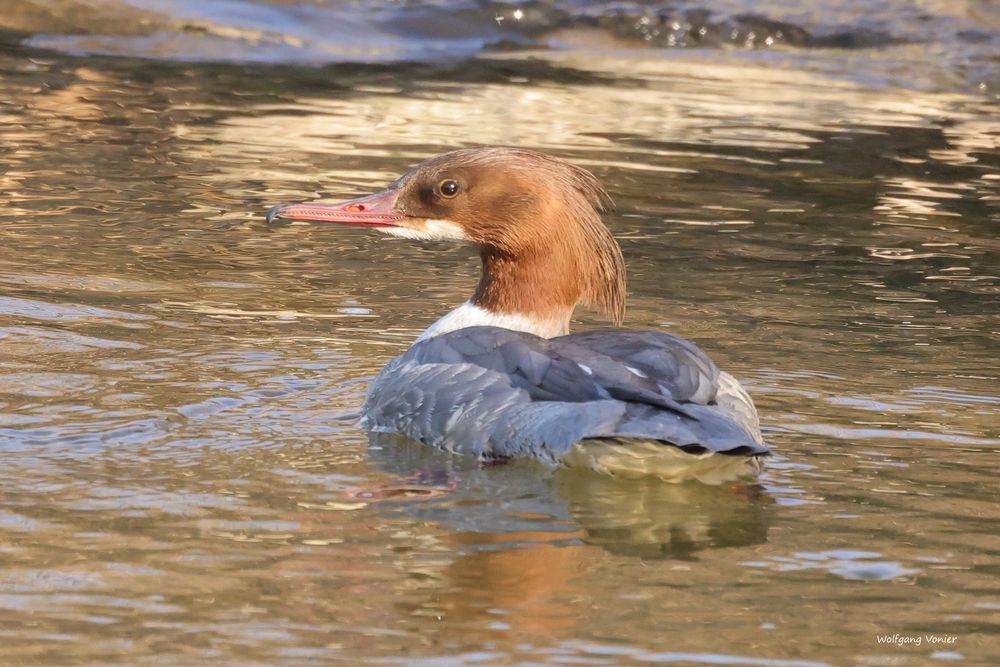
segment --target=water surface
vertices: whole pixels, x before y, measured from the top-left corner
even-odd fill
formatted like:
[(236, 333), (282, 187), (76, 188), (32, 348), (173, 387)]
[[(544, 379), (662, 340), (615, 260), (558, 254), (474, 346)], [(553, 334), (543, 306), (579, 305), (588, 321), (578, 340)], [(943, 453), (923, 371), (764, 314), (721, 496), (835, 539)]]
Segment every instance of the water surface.
[[(0, 53), (0, 540), (0, 658), (10, 664), (598, 664), (924, 665), (943, 659), (988, 665), (1000, 661), (1000, 576), (996, 497), (1000, 435), (1000, 117), (995, 101), (960, 82), (949, 90), (879, 85), (727, 50), (506, 52), (429, 64), (239, 65), (78, 56), (12, 44)], [(475, 143), (512, 144), (551, 152), (591, 169), (607, 184), (619, 207), (606, 220), (623, 246), (630, 275), (629, 326), (665, 329), (698, 342), (751, 389), (775, 452), (759, 485), (706, 486), (630, 483), (523, 462), (486, 468), (389, 438), (371, 441), (354, 423), (368, 380), (427, 325), (470, 294), (479, 268), (470, 248), (378, 238), (364, 230), (318, 225), (264, 226), (268, 204), (369, 193), (427, 155)], [(577, 328), (601, 323), (582, 311)]]

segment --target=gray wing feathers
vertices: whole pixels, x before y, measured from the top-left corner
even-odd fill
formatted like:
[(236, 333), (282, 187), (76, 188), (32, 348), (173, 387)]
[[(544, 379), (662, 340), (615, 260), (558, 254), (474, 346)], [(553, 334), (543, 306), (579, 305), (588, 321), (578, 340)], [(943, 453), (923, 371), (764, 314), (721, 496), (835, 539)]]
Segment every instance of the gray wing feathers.
[(523, 391), (513, 388), (503, 376), (476, 365), (465, 363), (416, 363), (400, 357), (387, 366), (372, 385), (366, 402), (364, 422), (371, 430), (399, 432), (413, 439), (450, 451), (489, 456), (491, 449), (492, 423), (501, 415), (519, 405), (527, 404), (530, 399)]
[[(525, 390), (534, 400), (583, 402), (614, 398), (625, 401), (648, 403), (696, 419), (675, 397), (673, 388), (662, 384), (661, 380), (670, 376), (630, 371), (628, 367), (600, 350), (580, 343), (571, 336), (548, 340), (520, 332), (490, 327), (470, 327), (432, 338), (415, 345), (405, 356), (421, 363), (471, 363), (509, 376), (512, 385)], [(651, 369), (655, 374), (663, 369)]]
[(388, 365), (372, 385), (365, 408), (365, 425), (372, 430), (400, 432), (410, 438), (450, 451), (472, 454), (486, 458), (495, 457), (504, 458), (531, 455), (555, 461), (574, 444), (593, 433), (611, 433), (624, 416), (626, 404), (615, 400), (583, 402), (534, 401), (527, 392), (511, 385), (508, 376), (473, 364), (417, 363), (402, 357)]
[(487, 457), (511, 457), (529, 455), (556, 460), (581, 439), (612, 437), (663, 441), (691, 452), (764, 453), (752, 403), (732, 377), (721, 372), (694, 344), (660, 332), (596, 331), (550, 339), (494, 327), (472, 327), (423, 340), (388, 365), (372, 385), (365, 408), (366, 422), (372, 430), (390, 430), (444, 449)]
[(650, 331), (625, 332), (616, 330), (595, 330), (565, 336), (553, 340), (571, 342), (611, 358), (627, 368), (632, 368), (656, 380), (676, 400), (702, 404), (707, 404), (715, 399), (717, 381), (720, 371), (707, 355), (689, 341), (662, 332)]
[(622, 420), (626, 409), (626, 404), (616, 400), (602, 400), (584, 403), (556, 402), (536, 402), (524, 405), (520, 410), (509, 411), (497, 420), (494, 427), (493, 455), (501, 457), (540, 456), (555, 463), (575, 444), (598, 433), (613, 433)]

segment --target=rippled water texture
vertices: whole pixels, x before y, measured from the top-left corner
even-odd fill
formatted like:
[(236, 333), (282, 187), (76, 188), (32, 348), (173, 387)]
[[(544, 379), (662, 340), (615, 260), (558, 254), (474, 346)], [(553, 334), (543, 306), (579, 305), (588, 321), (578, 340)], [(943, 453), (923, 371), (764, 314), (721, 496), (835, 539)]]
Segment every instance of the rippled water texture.
[[(941, 660), (1000, 664), (1000, 573), (997, 499), (1000, 435), (1000, 115), (993, 100), (959, 84), (950, 92), (875, 86), (730, 51), (504, 53), (431, 65), (220, 65), (72, 56), (10, 44), (0, 51), (0, 662), (7, 664), (358, 664), (367, 660), (410, 665), (687, 663), (793, 665), (922, 665)], [(264, 226), (262, 213), (270, 203), (365, 194), (429, 154), (473, 143), (515, 144), (561, 155), (598, 173), (619, 205), (606, 219), (624, 248), (630, 279), (629, 326), (667, 329), (695, 340), (750, 387), (775, 450), (759, 485), (710, 486), (629, 482), (517, 463), (486, 468), (389, 438), (371, 442), (354, 423), (369, 378), (435, 318), (468, 296), (479, 269), (470, 248), (378, 238), (365, 230), (318, 225)], [(578, 328), (600, 323), (583, 311)]]

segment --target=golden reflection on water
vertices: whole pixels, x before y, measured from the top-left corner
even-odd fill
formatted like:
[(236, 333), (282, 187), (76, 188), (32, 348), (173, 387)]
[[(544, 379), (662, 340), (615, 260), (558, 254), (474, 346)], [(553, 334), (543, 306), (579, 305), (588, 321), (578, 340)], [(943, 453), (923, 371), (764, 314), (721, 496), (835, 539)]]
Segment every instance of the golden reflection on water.
[[(879, 647), (876, 633), (954, 633), (964, 659), (989, 663), (996, 655), (994, 452), (1000, 441), (997, 387), (998, 191), (996, 110), (982, 99), (834, 83), (809, 73), (681, 56), (670, 60), (551, 56), (548, 66), (508, 59), (468, 66), (540, 73), (474, 83), (382, 71), (326, 71), (330, 85), (316, 89), (317, 73), (52, 59), (31, 65), (4, 59), (2, 121), (15, 148), (3, 156), (5, 205), (0, 215), (0, 489), (0, 640), (5, 660), (53, 663), (141, 662), (312, 664), (337, 660), (528, 662), (795, 661), (775, 664), (926, 663), (936, 649)], [(323, 225), (265, 228), (261, 214), (278, 200), (344, 197), (380, 186), (429, 153), (472, 143), (510, 143), (549, 150), (596, 170), (619, 202), (608, 221), (625, 248), (631, 278), (630, 326), (669, 328), (700, 343), (751, 386), (776, 451), (760, 484), (713, 487), (620, 482), (523, 463), (487, 468), (389, 439), (370, 442), (354, 423), (368, 379), (424, 327), (470, 292), (478, 269), (470, 249), (388, 241)]]

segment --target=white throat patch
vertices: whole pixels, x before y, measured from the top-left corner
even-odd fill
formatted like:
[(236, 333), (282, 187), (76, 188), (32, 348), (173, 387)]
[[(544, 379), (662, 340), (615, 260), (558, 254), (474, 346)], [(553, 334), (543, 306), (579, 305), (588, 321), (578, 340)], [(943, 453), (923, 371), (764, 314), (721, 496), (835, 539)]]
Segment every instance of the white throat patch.
[(457, 224), (448, 220), (438, 219), (427, 219), (423, 221), (423, 227), (419, 229), (408, 227), (383, 227), (378, 230), (390, 236), (419, 240), (468, 240), (464, 230)]
[(417, 340), (424, 340), (451, 331), (474, 326), (490, 326), (531, 333), (546, 338), (554, 337), (568, 333), (568, 321), (560, 320), (545, 320), (518, 314), (495, 313), (468, 302), (445, 315), (422, 333)]

